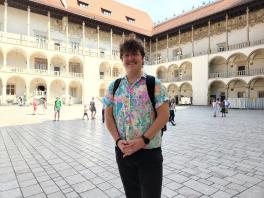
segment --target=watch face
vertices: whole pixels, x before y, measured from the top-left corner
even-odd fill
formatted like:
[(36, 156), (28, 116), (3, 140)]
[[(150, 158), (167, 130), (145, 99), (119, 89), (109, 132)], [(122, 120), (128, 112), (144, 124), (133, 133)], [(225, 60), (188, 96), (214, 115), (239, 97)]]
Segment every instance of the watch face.
[(142, 137), (145, 144), (149, 144), (150, 140), (143, 135)]

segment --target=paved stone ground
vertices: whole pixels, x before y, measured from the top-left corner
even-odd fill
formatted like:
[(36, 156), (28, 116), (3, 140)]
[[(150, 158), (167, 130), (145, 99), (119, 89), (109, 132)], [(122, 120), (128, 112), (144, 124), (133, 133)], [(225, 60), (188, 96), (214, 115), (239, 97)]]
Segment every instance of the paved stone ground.
[[(69, 197), (101, 198), (108, 197), (125, 197), (115, 161), (114, 152), (114, 143), (101, 121), (99, 115), (96, 120), (81, 121), (82, 106), (64, 108), (63, 120), (59, 122), (52, 122), (52, 111), (48, 109), (47, 114), (31, 115), (31, 109), (15, 107), (0, 107), (1, 114), (0, 143), (0, 198), (27, 197), (48, 197), (52, 198)], [(204, 107), (191, 107), (189, 108), (180, 108), (176, 113), (176, 127), (169, 126), (163, 140), (164, 170), (162, 197), (193, 198), (199, 197), (204, 198), (210, 197), (215, 198), (264, 198), (264, 111), (240, 110), (231, 110), (226, 118), (218, 117), (213, 119), (211, 109)]]

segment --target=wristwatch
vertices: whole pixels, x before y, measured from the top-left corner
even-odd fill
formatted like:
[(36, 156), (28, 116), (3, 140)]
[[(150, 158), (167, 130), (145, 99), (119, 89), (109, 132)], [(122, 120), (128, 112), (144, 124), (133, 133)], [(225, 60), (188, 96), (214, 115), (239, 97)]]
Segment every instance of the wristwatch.
[(146, 145), (149, 144), (150, 141), (151, 140), (143, 135), (141, 137)]

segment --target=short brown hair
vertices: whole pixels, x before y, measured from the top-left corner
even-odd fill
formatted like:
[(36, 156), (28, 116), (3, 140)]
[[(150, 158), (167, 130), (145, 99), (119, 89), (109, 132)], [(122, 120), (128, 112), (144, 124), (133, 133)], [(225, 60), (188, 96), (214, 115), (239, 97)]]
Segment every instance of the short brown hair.
[(141, 40), (140, 40), (136, 38), (135, 39), (135, 35), (130, 35), (129, 38), (127, 38), (124, 42), (120, 44), (120, 58), (122, 61), (123, 55), (126, 52), (137, 53), (135, 52), (139, 51), (143, 59), (145, 55), (144, 47)]

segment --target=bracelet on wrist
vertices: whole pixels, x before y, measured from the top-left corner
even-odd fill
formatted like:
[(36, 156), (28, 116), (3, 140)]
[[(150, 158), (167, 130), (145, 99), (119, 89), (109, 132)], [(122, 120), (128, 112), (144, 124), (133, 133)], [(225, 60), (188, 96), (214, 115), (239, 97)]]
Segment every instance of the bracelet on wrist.
[(116, 142), (116, 147), (118, 147), (118, 142), (123, 139), (120, 138), (120, 137), (116, 140), (115, 144)]

